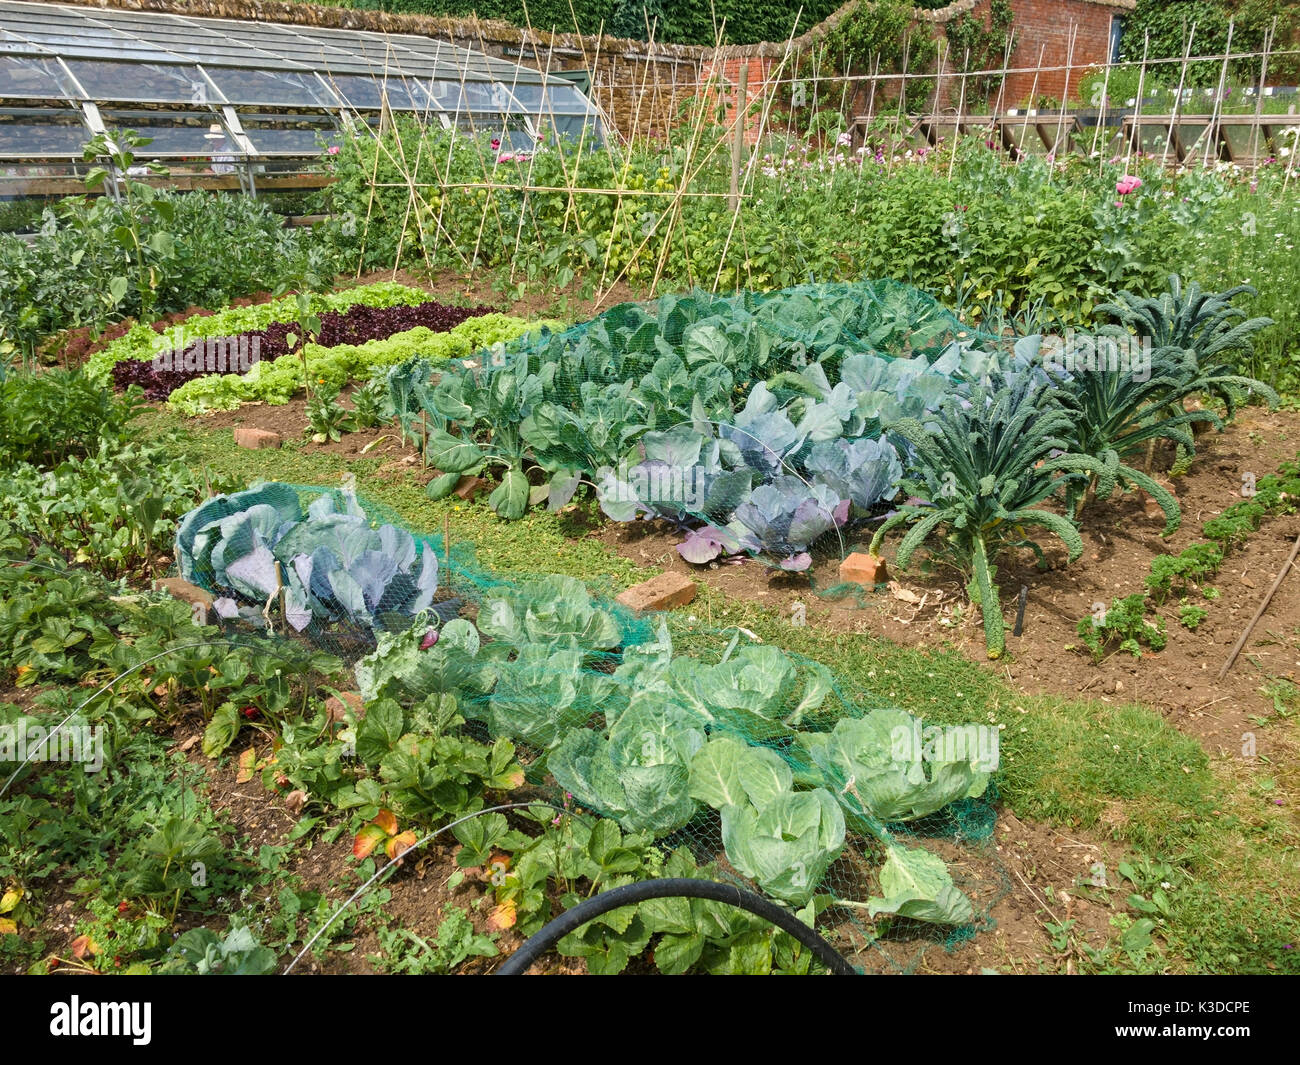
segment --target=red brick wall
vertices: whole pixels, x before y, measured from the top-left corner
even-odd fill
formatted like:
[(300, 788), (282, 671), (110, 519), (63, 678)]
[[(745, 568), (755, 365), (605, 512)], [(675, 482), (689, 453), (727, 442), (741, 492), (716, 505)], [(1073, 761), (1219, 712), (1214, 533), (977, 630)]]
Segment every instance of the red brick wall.
[[(1003, 109), (1023, 105), (1031, 95), (1061, 98), (1076, 95), (1079, 78), (1089, 67), (1105, 63), (1109, 55), (1111, 18), (1128, 14), (1124, 7), (1094, 0), (1010, 0), (1014, 18), (1013, 28), (1016, 43), (1009, 62), (1002, 100)], [(970, 13), (987, 24), (990, 19), (990, 0), (976, 0)], [(959, 87), (945, 77), (940, 98), (947, 101), (949, 86), (955, 99)], [(935, 37), (944, 37), (944, 22), (935, 22)], [(948, 67), (960, 67), (963, 58), (954, 56)], [(1073, 55), (1069, 50), (1072, 33), (1074, 37)]]
[[(1070, 70), (1045, 70), (1038, 76), (1036, 93), (1062, 99), (1068, 94), (1075, 95), (1080, 76), (1088, 67), (1106, 62), (1109, 56), (1111, 17), (1126, 14), (1122, 10), (1079, 0), (1012, 0), (1017, 41), (1011, 63), (1012, 68), (1038, 67), (1041, 52), (1043, 67), (1066, 67), (1069, 63)], [(1015, 106), (1034, 91), (1035, 76), (1033, 72), (1008, 74), (1004, 98), (1007, 106)], [(1070, 55), (1070, 36), (1074, 34), (1073, 56)], [(987, 9), (987, 0), (980, 0), (979, 7)]]
[[(742, 66), (746, 67), (746, 97), (749, 104), (763, 100), (768, 90), (767, 79), (776, 75), (780, 64), (774, 59), (769, 57), (754, 56), (702, 61), (699, 75), (701, 83), (706, 83), (715, 76), (725, 79), (725, 98), (727, 102), (725, 112), (724, 125), (730, 127), (736, 120), (736, 108), (739, 101), (739, 80)], [(746, 122), (745, 141), (751, 145), (759, 139), (761, 116), (751, 115)]]

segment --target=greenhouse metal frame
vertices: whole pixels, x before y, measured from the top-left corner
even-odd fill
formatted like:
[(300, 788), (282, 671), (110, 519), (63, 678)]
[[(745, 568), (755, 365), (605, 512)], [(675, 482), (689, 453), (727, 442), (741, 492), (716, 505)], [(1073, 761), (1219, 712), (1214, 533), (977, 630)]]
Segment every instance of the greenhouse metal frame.
[(564, 78), (424, 36), (0, 0), (0, 165), (7, 194), (61, 184), (47, 179), (78, 174), (85, 142), (97, 134), (134, 130), (154, 140), (142, 153), (154, 162), (177, 165), (182, 185), (241, 188), (250, 193), (314, 163), (326, 147), (348, 129), (378, 126), (403, 113), (449, 129), (491, 134), (516, 151), (529, 149), (548, 133), (599, 143), (606, 127), (598, 107)]

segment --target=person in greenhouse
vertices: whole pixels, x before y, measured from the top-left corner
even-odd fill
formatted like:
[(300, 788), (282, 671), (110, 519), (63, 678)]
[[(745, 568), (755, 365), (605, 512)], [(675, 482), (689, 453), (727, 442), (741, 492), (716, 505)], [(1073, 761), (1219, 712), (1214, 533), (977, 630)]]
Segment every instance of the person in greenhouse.
[(204, 138), (210, 141), (214, 152), (209, 156), (211, 171), (215, 174), (229, 174), (235, 172), (235, 156), (230, 153), (230, 145), (224, 133), (219, 126), (213, 125)]

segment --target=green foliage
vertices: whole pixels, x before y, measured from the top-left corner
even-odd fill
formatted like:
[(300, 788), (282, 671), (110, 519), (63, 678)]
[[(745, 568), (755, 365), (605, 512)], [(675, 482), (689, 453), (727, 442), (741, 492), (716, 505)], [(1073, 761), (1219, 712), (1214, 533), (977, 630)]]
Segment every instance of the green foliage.
[(1090, 616), (1078, 622), (1077, 632), (1092, 655), (1094, 662), (1100, 662), (1112, 648), (1128, 652), (1135, 658), (1141, 657), (1141, 645), (1155, 651), (1162, 650), (1166, 644), (1164, 619), (1158, 616), (1154, 622), (1146, 620), (1145, 596), (1137, 594), (1114, 599), (1110, 608), (1104, 611), (1100, 617)]
[(1073, 560), (1083, 551), (1077, 527), (1065, 517), (1035, 506), (1081, 475), (1100, 473), (1099, 460), (1075, 452), (1070, 442), (1075, 421), (1055, 390), (1026, 375), (1007, 374), (973, 390), (968, 401), (952, 396), (945, 403), (937, 423), (905, 419), (887, 426), (889, 432), (910, 444), (912, 455), (900, 492), (926, 502), (903, 505), (879, 527), (870, 548), (876, 554), (887, 532), (903, 523), (911, 526), (897, 549), (898, 565), (906, 567), (915, 549), (942, 526), (946, 532), (931, 541), (931, 553), (954, 566), (967, 576), (970, 599), (981, 607), (989, 658), (999, 658), (1006, 646), (995, 574), (996, 555), (1005, 547), (1028, 546), (1043, 560), (1042, 549), (1027, 535), (1027, 527), (1038, 526), (1063, 539)]
[(334, 801), (341, 806), (378, 802), (379, 792), (376, 781), (381, 782), (388, 799), (399, 813), (427, 824), (483, 808), (487, 792), (507, 791), (523, 782), (523, 774), (515, 757), (515, 747), (502, 737), (492, 744), (480, 743), (462, 734), (459, 727), (465, 723), (454, 697), (434, 695), (406, 710), (392, 699), (371, 703), (363, 720), (356, 728), (356, 756), (361, 763), (377, 771), (374, 778), (357, 782), (355, 795), (345, 789), (335, 794)]
[(622, 641), (622, 633), (618, 617), (592, 597), (585, 585), (576, 578), (552, 575), (533, 581), (523, 582), (510, 589), (496, 589), (483, 598), (477, 625), (484, 635), (521, 645), (530, 644), (579, 648), (585, 651), (613, 649)]
[(116, 445), (128, 438), (129, 428), (142, 409), (138, 392), (117, 396), (80, 370), (53, 369), (41, 372), (0, 373), (0, 466), (30, 463), (45, 470), (54, 467), (68, 459), (95, 454), (102, 444)]
[(327, 440), (340, 441), (344, 432), (351, 432), (356, 427), (355, 416), (339, 403), (339, 389), (322, 386), (309, 395), (306, 406), (307, 426), (303, 434), (310, 437), (314, 442), (324, 444)]
[(1152, 560), (1150, 572), (1145, 581), (1148, 593), (1157, 604), (1161, 604), (1172, 594), (1183, 595), (1193, 588), (1203, 586), (1216, 574), (1223, 560), (1223, 549), (1211, 543), (1195, 543), (1176, 555), (1160, 555)]
[[(271, 324), (297, 321), (303, 309), (296, 292), (259, 304), (225, 308), (209, 315), (194, 315), (160, 333), (145, 323), (136, 323), (121, 337), (109, 343), (89, 358), (85, 371), (95, 379), (107, 384), (111, 378), (111, 366), (122, 360), (151, 360), (158, 352), (182, 348), (195, 339), (225, 337), (265, 328)], [(401, 305), (414, 306), (428, 299), (428, 292), (392, 282), (378, 282), (327, 293), (313, 292), (307, 295), (306, 311), (315, 315), (328, 311), (345, 311), (354, 306), (388, 307)]]
[[(881, 73), (901, 73), (905, 67), (913, 74), (928, 69), (934, 62), (938, 52), (937, 44), (924, 32), (918, 32), (913, 22), (911, 5), (897, 0), (881, 0), (881, 2), (860, 4), (849, 11), (815, 43), (796, 68), (796, 76), (836, 77), (850, 71), (857, 73), (877, 70)], [(933, 88), (933, 82), (926, 78), (917, 78), (908, 84), (908, 105), (917, 106)], [(833, 82), (821, 88), (833, 101), (839, 98), (838, 86)], [(809, 100), (806, 105), (810, 116), (814, 114), (818, 100)]]
[(446, 974), (452, 972), (470, 957), (495, 957), (498, 953), (495, 943), (496, 936), (477, 933), (466, 909), (446, 904), (434, 938), (431, 943), (405, 928), (379, 930), (378, 937), (383, 953), (370, 959), (381, 965), (386, 972), (411, 975)]
[(689, 713), (670, 707), (626, 711), (618, 717), (605, 738), (591, 729), (571, 728), (547, 762), (559, 785), (574, 795), (579, 802), (618, 820), (628, 830), (661, 836), (685, 825), (696, 813), (696, 805), (689, 795), (690, 759), (704, 745), (704, 734), (694, 726)]
[(1184, 290), (1177, 274), (1169, 278), (1169, 290), (1156, 299), (1143, 299), (1125, 291), (1119, 294), (1118, 303), (1099, 306), (1098, 313), (1111, 314), (1139, 336), (1150, 340), (1157, 350), (1153, 361), (1168, 348), (1184, 353), (1184, 363), (1177, 372), (1183, 379), (1169, 399), (1179, 399), (1179, 390), (1192, 388), (1203, 395), (1211, 395), (1225, 403), (1230, 420), (1240, 395), (1256, 394), (1276, 406), (1279, 396), (1267, 385), (1234, 372), (1232, 363), (1254, 359), (1254, 335), (1274, 324), (1268, 317), (1246, 318), (1246, 312), (1231, 302), (1237, 295), (1255, 295), (1255, 288), (1242, 284), (1222, 293), (1205, 292), (1195, 281)]
[(388, 402), (387, 390), (383, 381), (378, 379), (372, 379), (354, 390), (351, 397), (353, 405), (352, 419), (356, 429), (362, 430), (374, 427), (394, 417)]
[[(1251, 179), (1213, 171), (1168, 172), (1152, 162), (1136, 164), (1144, 187), (1119, 201), (1114, 193), (1120, 164), (1032, 156), (1011, 167), (979, 137), (927, 153), (886, 146), (886, 129), (869, 130), (865, 157), (831, 143), (841, 123), (841, 91), (805, 87), (809, 115), (796, 121), (797, 136), (773, 136), (755, 149), (751, 192), (732, 213), (701, 192), (725, 194), (729, 183), (726, 153), (693, 157), (684, 131), (667, 144), (638, 142), (611, 154), (547, 145), (524, 167), (498, 163), (487, 142), (398, 123), (380, 139), (346, 141), (335, 158), (334, 211), (364, 230), (364, 239), (340, 238), (339, 248), (353, 266), (388, 269), (398, 257), (454, 269), (507, 265), (520, 284), (564, 287), (577, 279), (623, 279), (638, 287), (658, 275), (657, 292), (691, 287), (773, 289), (817, 279), (862, 276), (908, 281), (978, 316), (983, 309), (1023, 312), (1037, 307), (1076, 327), (1090, 321), (1092, 309), (1121, 289), (1158, 294), (1173, 262), (1205, 285), (1228, 289), (1248, 278), (1268, 278), (1250, 311), (1277, 323), (1257, 336), (1254, 377), (1275, 381), (1274, 371), (1300, 372), (1292, 357), (1300, 330), (1300, 274), (1292, 264), (1300, 230), (1300, 207), (1283, 190), (1283, 167), (1264, 166)], [(394, 159), (419, 160), (413, 180), (431, 187), (415, 201)], [(618, 190), (621, 194), (522, 191), (523, 185)], [(687, 193), (673, 215), (660, 195), (681, 189)], [(901, 36), (891, 32), (882, 47), (901, 48)], [(493, 190), (457, 186), (481, 184), (490, 172)], [(842, 73), (843, 63), (830, 63), (821, 72)], [(816, 120), (818, 132), (801, 135)]]
[(171, 549), (178, 518), (203, 498), (204, 484), (185, 462), (174, 458), (167, 447), (149, 443), (110, 447), (105, 443), (91, 456), (69, 459), (46, 471), (24, 464), (0, 476), (0, 500), (15, 530), (30, 542), (58, 553), (68, 562), (87, 564), (109, 578), (151, 574), (157, 557)]
[(1211, 540), (1221, 545), (1224, 550), (1242, 546), (1267, 514), (1267, 510), (1262, 504), (1251, 501), (1243, 501), (1231, 505), (1218, 517), (1206, 521), (1202, 527), (1202, 534)]
[[(119, 134), (98, 133), (84, 146), (83, 159), (88, 162), (106, 161), (122, 178), (115, 205), (107, 196), (92, 201), (86, 221), (94, 228), (116, 205), (121, 212), (121, 223), (109, 230), (112, 240), (134, 267), (134, 280), (140, 316), (147, 319), (156, 305), (158, 274), (153, 267), (146, 265), (146, 251), (166, 258), (174, 248), (174, 235), (164, 227), (174, 221), (174, 204), (169, 200), (160, 198), (152, 185), (134, 178), (135, 151), (150, 144), (152, 139), (127, 129)], [(89, 171), (84, 183), (89, 191), (99, 191), (108, 182), (117, 180), (107, 166), (97, 165)], [(130, 276), (117, 275), (109, 279), (107, 297), (112, 308), (123, 299), (132, 280)], [(155, 161), (143, 166), (153, 176), (166, 177), (169, 171)], [(145, 228), (153, 230), (146, 239)]]
[(722, 835), (728, 859), (737, 870), (755, 880), (766, 892), (795, 906), (805, 905), (844, 845), (845, 837), (844, 815), (834, 796), (827, 790), (819, 788), (807, 791), (780, 791), (760, 806), (751, 805), (729, 805), (722, 809)]
[[(269, 289), (307, 268), (330, 277), (335, 272), (333, 260), (310, 230), (288, 228), (262, 201), (238, 194), (180, 193), (149, 188), (137, 209), (106, 196), (69, 198), (48, 214), (33, 244), (8, 234), (0, 235), (0, 331), (31, 357), (45, 338), (62, 329), (81, 326), (97, 331), (114, 319), (185, 309), (191, 306), (219, 306), (234, 298)], [(114, 235), (124, 229), (128, 247), (119, 246)]]
[[(1182, 59), (1191, 29), (1195, 25), (1192, 56), (1221, 56), (1227, 51), (1229, 18), (1233, 20), (1232, 51), (1237, 54), (1261, 53), (1265, 38), (1274, 17), (1280, 18), (1273, 50), (1285, 53), (1287, 42), (1300, 26), (1300, 17), (1292, 4), (1279, 4), (1266, 0), (1192, 0), (1172, 5), (1155, 0), (1139, 0), (1135, 9), (1126, 19), (1122, 41), (1123, 59), (1141, 59), (1145, 45), (1148, 59)], [(1196, 86), (1218, 86), (1222, 62), (1210, 60), (1188, 64), (1186, 84)], [(1269, 64), (1270, 83), (1293, 84), (1298, 70), (1295, 56), (1282, 54)], [(1259, 78), (1259, 59), (1243, 58), (1230, 63), (1232, 77), (1249, 83)]]
[(925, 817), (960, 799), (984, 794), (992, 766), (983, 761), (989, 751), (979, 751), (974, 726), (970, 727), (969, 743), (963, 751), (936, 750), (933, 757), (922, 758), (923, 747), (922, 732), (919, 720), (900, 710), (876, 709), (861, 719), (841, 719), (830, 733), (809, 737), (807, 750), (827, 786), (836, 793), (847, 792), (844, 803), (850, 826), (861, 833), (878, 832), (882, 823), (914, 820)]
[[(989, 23), (985, 23), (971, 12), (964, 12), (947, 22), (945, 32), (949, 45), (949, 63), (954, 69), (970, 71), (993, 71), (1006, 66), (1010, 50), (1014, 48), (1014, 14), (1009, 0), (991, 0)], [(970, 81), (966, 88), (966, 106), (979, 107), (982, 98), (996, 93), (1002, 82), (1001, 75), (992, 74)], [(958, 94), (953, 103), (961, 102)]]
[(169, 948), (167, 958), (155, 971), (159, 973), (193, 975), (267, 975), (274, 971), (276, 964), (275, 953), (260, 944), (252, 932), (245, 926), (232, 925), (223, 938), (205, 927), (191, 929), (181, 934)]
[(869, 914), (895, 914), (913, 919), (960, 925), (969, 923), (974, 915), (970, 901), (955, 887), (941, 858), (920, 848), (907, 848), (896, 845), (889, 848), (888, 856), (880, 874), (880, 881), (883, 898), (872, 899), (869, 904)]
[(185, 414), (197, 414), (212, 410), (231, 410), (248, 401), (282, 405), (303, 389), (303, 363), (305, 359), (313, 387), (339, 390), (350, 381), (367, 380), (378, 370), (418, 357), (440, 364), (449, 360), (467, 358), (484, 346), (516, 339), (537, 326), (520, 319), (495, 313), (470, 319), (447, 332), (433, 332), (424, 326), (358, 345), (339, 345), (327, 348), (307, 342), (300, 354), (286, 354), (277, 359), (259, 361), (245, 374), (213, 374), (184, 383), (169, 396), (168, 405)]
[[(1192, 425), (1201, 421), (1222, 429), (1223, 419), (1208, 409), (1185, 410), (1183, 404), (1192, 396), (1214, 396), (1224, 402), (1230, 420), (1241, 396), (1255, 393), (1276, 404), (1279, 397), (1266, 384), (1237, 374), (1225, 360), (1251, 352), (1251, 335), (1270, 324), (1268, 319), (1243, 320), (1245, 313), (1231, 304), (1233, 297), (1250, 289), (1243, 285), (1222, 294), (1205, 293), (1195, 282), (1184, 291), (1176, 274), (1169, 279), (1169, 290), (1157, 299), (1145, 299), (1123, 291), (1116, 303), (1099, 306), (1097, 313), (1111, 315), (1123, 324), (1123, 328), (1102, 326), (1097, 363), (1063, 374), (1062, 386), (1073, 398), (1080, 412), (1072, 438), (1075, 449), (1101, 459), (1105, 468), (1090, 483), (1090, 490), (1105, 499), (1117, 483), (1134, 483), (1156, 499), (1166, 516), (1165, 534), (1175, 531), (1182, 517), (1174, 496), (1149, 475), (1124, 461), (1159, 438), (1172, 440), (1189, 456), (1196, 452)], [(1131, 347), (1130, 328), (1148, 345), (1149, 358), (1131, 357), (1132, 369), (1108, 362), (1104, 345), (1111, 341)], [(1076, 514), (1086, 501), (1080, 498)]]
[(652, 23), (657, 23), (655, 39), (661, 42), (704, 45), (714, 45), (721, 33), (722, 43), (737, 44), (783, 40), (803, 32), (832, 13), (838, 5), (832, 0), (814, 0), (810, 5), (781, 0), (757, 9), (731, 0), (706, 3), (701, 0), (572, 0), (542, 0), (524, 5), (520, 0), (337, 0), (343, 7), (461, 17), (473, 14), (539, 30), (592, 35), (600, 33), (645, 40), (647, 12)]
[(1179, 623), (1191, 631), (1195, 631), (1201, 622), (1208, 616), (1208, 612), (1203, 608), (1192, 604), (1183, 603), (1179, 608)]

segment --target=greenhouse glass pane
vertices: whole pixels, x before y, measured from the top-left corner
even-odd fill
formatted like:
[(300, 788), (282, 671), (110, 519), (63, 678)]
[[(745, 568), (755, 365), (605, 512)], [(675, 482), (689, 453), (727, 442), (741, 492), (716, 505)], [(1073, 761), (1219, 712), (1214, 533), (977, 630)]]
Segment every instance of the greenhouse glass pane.
[(17, 156), (35, 158), (46, 156), (81, 156), (83, 147), (91, 136), (76, 112), (0, 110), (0, 156)]
[(549, 123), (560, 139), (577, 143), (583, 136), (586, 127), (585, 141), (589, 145), (595, 146), (601, 143), (603, 136), (601, 124), (594, 116), (579, 116), (557, 114), (553, 117), (548, 117), (545, 121)]
[(389, 107), (394, 110), (410, 111), (440, 110), (440, 101), (430, 96), (427, 86), (413, 79), (407, 79), (391, 76), (386, 80), (357, 75), (326, 76), (326, 83), (352, 108), (376, 110), (381, 108), (382, 94), (387, 93)]
[(511, 86), (511, 92), (519, 100), (523, 110), (531, 114), (590, 114), (592, 110), (590, 102), (576, 89), (566, 85), (552, 84), (548, 86), (529, 84), (519, 84)]
[(78, 60), (68, 60), (68, 68), (91, 100), (108, 101), (187, 103), (206, 104), (212, 95), (210, 88), (197, 67), (146, 63), (125, 63)]
[(339, 139), (339, 133), (327, 119), (310, 116), (250, 116), (241, 114), (239, 118), (245, 133), (260, 154), (316, 155), (322, 151), (322, 142), (327, 144), (336, 143)]
[(36, 57), (0, 55), (0, 97), (43, 99), (72, 99), (73, 97), (64, 85), (57, 66), (52, 60)]
[(367, 109), (378, 109), (381, 105), (381, 94), (379, 85), (373, 78), (359, 75), (335, 75), (324, 74), (325, 82), (349, 107)]
[(103, 121), (110, 131), (134, 130), (144, 136), (153, 138), (152, 143), (135, 152), (138, 158), (166, 156), (209, 157), (215, 155), (243, 155), (228, 136), (218, 139), (207, 137), (211, 126), (218, 121), (212, 113), (103, 112)]
[(207, 72), (230, 103), (246, 105), (301, 106), (338, 106), (338, 102), (313, 75), (287, 72), (281, 73), (217, 66), (207, 68)]

